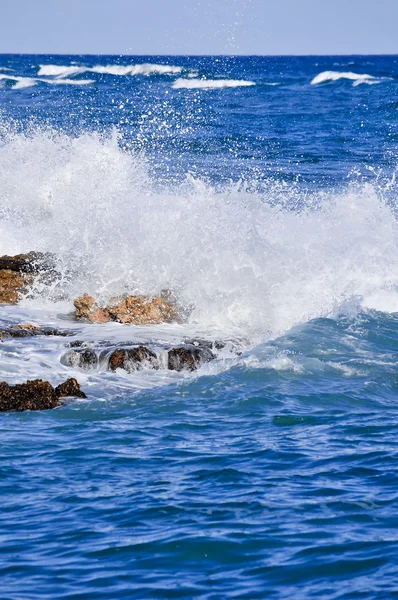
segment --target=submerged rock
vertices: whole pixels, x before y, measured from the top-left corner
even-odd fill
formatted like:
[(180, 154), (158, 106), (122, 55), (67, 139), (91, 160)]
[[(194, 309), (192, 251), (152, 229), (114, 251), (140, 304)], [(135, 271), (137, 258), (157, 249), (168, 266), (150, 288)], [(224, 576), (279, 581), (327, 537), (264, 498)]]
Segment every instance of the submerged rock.
[(116, 371), (118, 368), (126, 370), (128, 372), (133, 372), (138, 370), (142, 370), (144, 366), (149, 366), (154, 369), (159, 369), (159, 363), (156, 353), (143, 346), (137, 346), (139, 347), (128, 349), (117, 349), (113, 351), (109, 357), (108, 368), (111, 371)]
[(11, 338), (23, 338), (37, 336), (57, 336), (66, 337), (74, 334), (69, 331), (62, 331), (48, 327), (44, 327), (44, 328), (30, 324), (21, 324), (19, 325), (13, 325), (9, 327), (4, 328), (0, 328), (0, 339)]
[(74, 303), (76, 310), (76, 320), (83, 320), (95, 323), (102, 323), (110, 321), (140, 325), (167, 323), (178, 321), (178, 309), (171, 301), (163, 297), (159, 297), (151, 299), (144, 296), (129, 296), (122, 298), (114, 299), (105, 307), (98, 305), (94, 298), (85, 293), (82, 297), (76, 299)]
[(208, 346), (193, 346), (189, 347), (186, 346), (182, 347), (174, 348), (168, 351), (168, 370), (181, 371), (186, 370), (193, 371), (200, 367), (201, 365), (214, 359), (216, 357)]
[(15, 304), (19, 301), (20, 297), (34, 281), (36, 277), (40, 277), (44, 281), (52, 279), (55, 273), (55, 260), (53, 255), (46, 253), (31, 252), (12, 256), (0, 256), (0, 303)]
[(60, 398), (71, 396), (86, 398), (86, 395), (80, 389), (78, 382), (74, 379), (69, 379), (62, 384), (54, 388), (49, 382), (39, 379), (28, 381), (22, 384), (10, 385), (5, 382), (0, 382), (0, 412), (16, 412), (30, 410), (46, 410), (55, 408), (61, 405)]

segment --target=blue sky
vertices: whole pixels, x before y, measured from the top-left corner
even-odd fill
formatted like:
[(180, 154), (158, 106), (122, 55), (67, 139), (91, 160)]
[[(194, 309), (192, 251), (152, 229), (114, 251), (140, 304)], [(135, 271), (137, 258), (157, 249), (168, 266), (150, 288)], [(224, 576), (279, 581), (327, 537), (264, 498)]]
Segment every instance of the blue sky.
[(375, 53), (398, 54), (398, 0), (181, 0), (5, 0), (0, 9), (2, 28), (0, 39), (0, 53), (7, 53), (176, 54), (370, 54)]

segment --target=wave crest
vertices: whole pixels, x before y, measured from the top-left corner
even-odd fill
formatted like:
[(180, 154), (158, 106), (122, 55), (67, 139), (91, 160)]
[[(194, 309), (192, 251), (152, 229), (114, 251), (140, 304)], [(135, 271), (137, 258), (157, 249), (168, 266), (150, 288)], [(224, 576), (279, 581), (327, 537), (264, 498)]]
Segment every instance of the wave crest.
[(61, 65), (40, 65), (38, 73), (39, 76), (47, 76), (60, 78), (60, 79), (86, 73), (94, 73), (103, 75), (126, 76), (131, 76), (142, 75), (146, 76), (157, 75), (171, 75), (181, 73), (182, 68), (178, 66), (146, 63), (148, 64), (120, 65), (97, 65), (92, 67), (72, 65), (67, 66)]
[(311, 85), (318, 85), (323, 83), (334, 82), (343, 79), (354, 81), (353, 85), (356, 86), (361, 84), (365, 84), (372, 85), (380, 83), (383, 80), (368, 74), (359, 74), (352, 72), (326, 71), (320, 73), (311, 80)]

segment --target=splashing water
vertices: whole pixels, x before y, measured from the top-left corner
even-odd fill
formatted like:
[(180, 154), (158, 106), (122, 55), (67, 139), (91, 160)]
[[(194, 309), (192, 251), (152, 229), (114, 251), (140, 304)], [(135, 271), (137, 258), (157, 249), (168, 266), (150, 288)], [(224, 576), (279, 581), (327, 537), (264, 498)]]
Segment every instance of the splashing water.
[(62, 292), (70, 300), (85, 291), (105, 299), (124, 292), (158, 294), (165, 286), (175, 290), (184, 305), (194, 307), (190, 319), (201, 324), (216, 324), (220, 327), (237, 327), (247, 332), (276, 335), (303, 321), (331, 313), (353, 298), (375, 307), (390, 298), (390, 311), (398, 308), (396, 289), (398, 281), (397, 224), (393, 211), (384, 201), (379, 189), (369, 184), (352, 186), (339, 194), (325, 193), (320, 204), (315, 198), (303, 200), (298, 189), (285, 191), (296, 194), (297, 210), (288, 209), (274, 200), (281, 196), (280, 188), (270, 180), (263, 193), (251, 193), (233, 185), (218, 190), (188, 175), (185, 183), (162, 192), (156, 191), (144, 156), (121, 150), (117, 137), (86, 134), (75, 138), (47, 131), (5, 136), (0, 148), (0, 187), (4, 201), (1, 216), (3, 233), (0, 242), (0, 254), (33, 250), (55, 253), (65, 277), (61, 284), (63, 289), (49, 290), (49, 294)]

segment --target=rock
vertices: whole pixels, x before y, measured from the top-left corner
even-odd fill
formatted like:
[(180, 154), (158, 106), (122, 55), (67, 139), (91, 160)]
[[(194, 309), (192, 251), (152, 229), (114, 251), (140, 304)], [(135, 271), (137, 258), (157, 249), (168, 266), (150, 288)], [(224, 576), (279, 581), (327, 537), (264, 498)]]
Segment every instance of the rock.
[(26, 290), (26, 286), (31, 282), (22, 274), (9, 270), (0, 270), (0, 303), (12, 304), (16, 304), (20, 298), (20, 294)]
[(94, 298), (85, 293), (82, 297), (76, 299), (74, 303), (76, 310), (76, 319), (99, 323), (110, 321), (140, 325), (168, 323), (178, 320), (178, 309), (171, 301), (163, 297), (151, 299), (143, 296), (130, 296), (120, 299), (115, 299), (109, 303), (107, 307), (102, 307), (97, 304)]
[(46, 410), (55, 408), (61, 405), (60, 398), (70, 396), (86, 397), (84, 393), (75, 379), (70, 379), (55, 388), (48, 382), (40, 379), (28, 381), (22, 384), (17, 384), (12, 386), (5, 382), (0, 382), (0, 412), (10, 412), (30, 410)]
[(86, 320), (90, 322), (97, 323), (104, 323), (110, 321), (111, 317), (109, 313), (106, 309), (100, 308), (96, 305), (95, 299), (87, 294), (84, 294), (82, 297), (78, 298), (74, 301), (74, 305), (76, 309), (76, 320)]
[(0, 256), (0, 303), (15, 304), (17, 303), (22, 293), (25, 293), (36, 277), (39, 277), (42, 282), (51, 281), (56, 273), (55, 268), (55, 260), (52, 254), (44, 253), (30, 252), (30, 253), (11, 256)]
[(82, 398), (87, 398), (86, 394), (81, 390), (79, 385), (76, 379), (70, 378), (63, 383), (57, 386), (54, 391), (58, 398), (66, 397), (70, 396)]
[(87, 348), (82, 350), (71, 350), (65, 355), (64, 360), (68, 365), (75, 368), (79, 368), (83, 370), (90, 370), (94, 369), (98, 367), (98, 357), (95, 351), (91, 349)]
[(115, 371), (119, 368), (123, 369), (130, 373), (142, 369), (145, 365), (149, 365), (155, 369), (159, 369), (159, 363), (155, 353), (144, 346), (140, 346), (130, 349), (117, 349), (112, 352), (109, 358), (108, 367), (109, 371)]
[(66, 337), (73, 334), (73, 332), (67, 331), (62, 331), (50, 328), (42, 328), (34, 325), (28, 324), (22, 324), (20, 325), (13, 325), (9, 327), (0, 329), (0, 339), (11, 338), (23, 338), (43, 335), (44, 336), (59, 336)]
[(5, 255), (0, 257), (0, 270), (8, 270), (20, 273), (38, 273), (44, 271), (48, 272), (55, 269), (55, 259), (53, 255), (49, 253), (29, 252), (29, 253), (10, 256)]
[(189, 346), (191, 347), (180, 347), (169, 350), (168, 355), (168, 370), (180, 371), (184, 370), (193, 371), (200, 367), (201, 365), (214, 359), (216, 357), (213, 353), (207, 346), (203, 347)]

